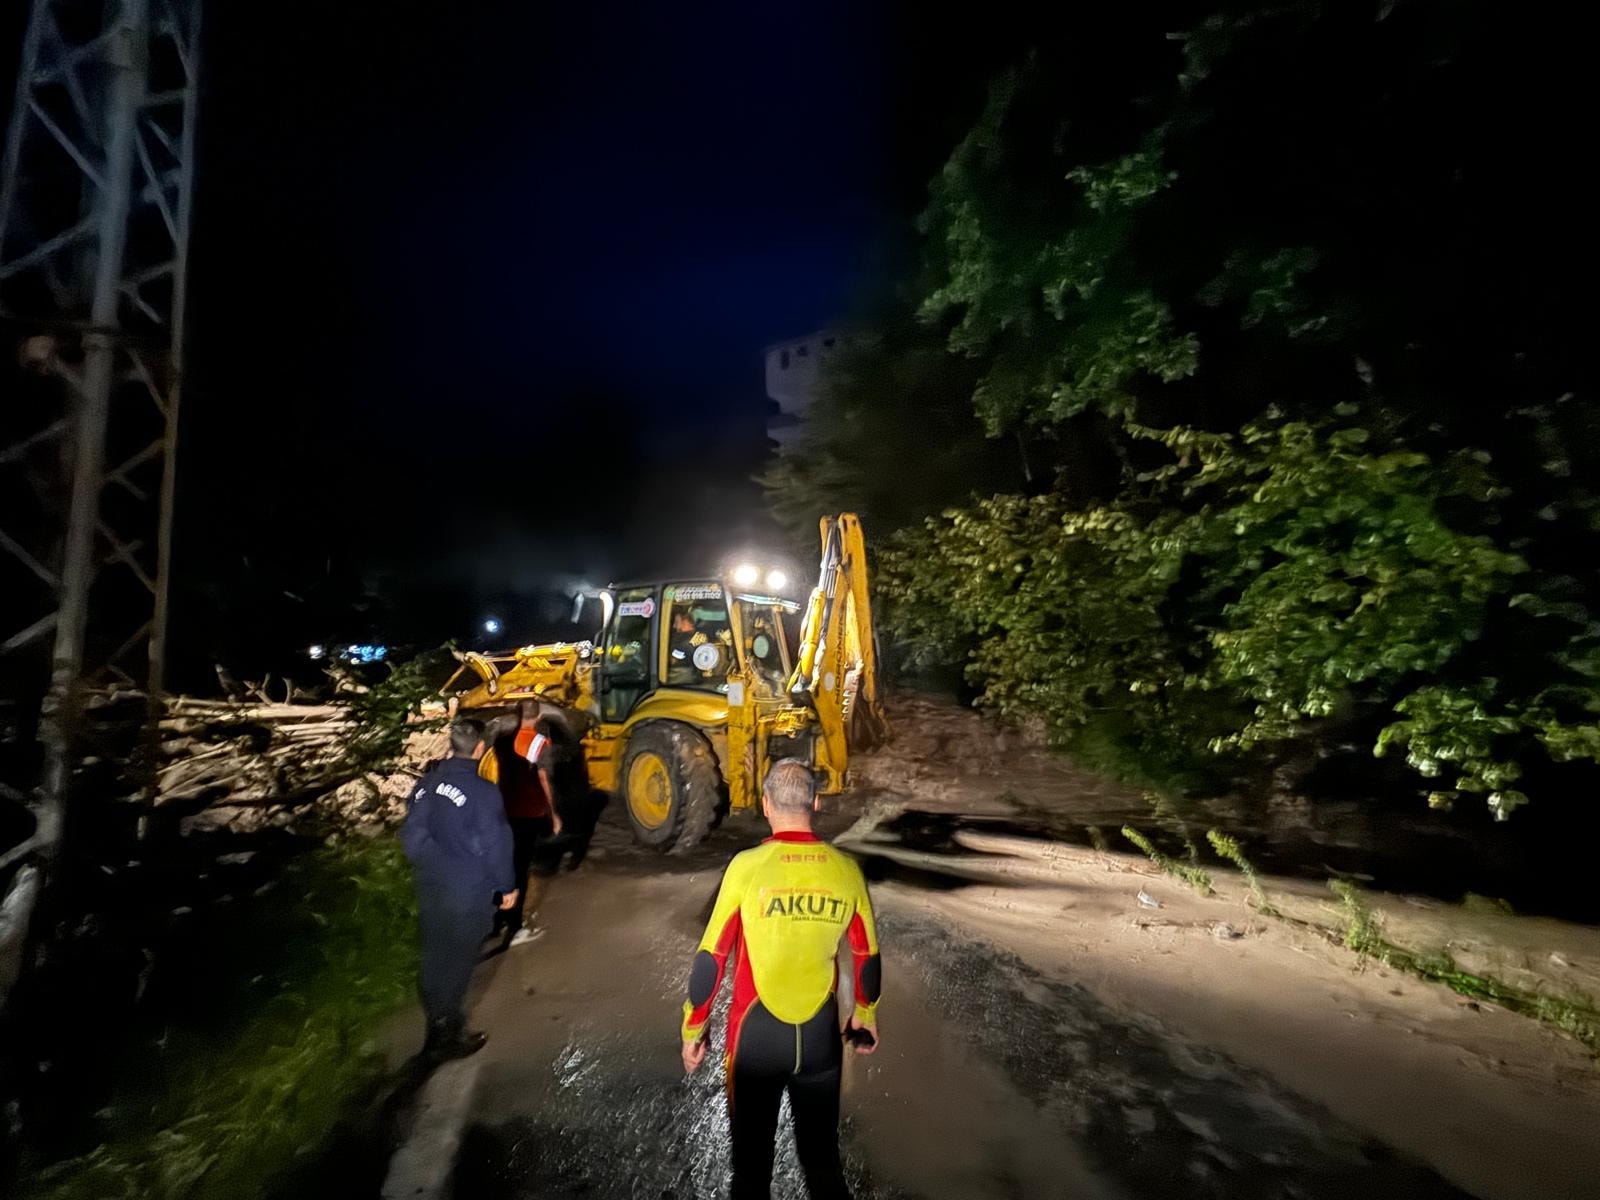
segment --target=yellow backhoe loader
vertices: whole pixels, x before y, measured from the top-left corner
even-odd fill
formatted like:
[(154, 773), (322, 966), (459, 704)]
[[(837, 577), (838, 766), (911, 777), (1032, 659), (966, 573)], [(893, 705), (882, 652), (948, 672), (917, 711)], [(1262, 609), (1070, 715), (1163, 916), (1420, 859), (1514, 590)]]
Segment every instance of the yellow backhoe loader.
[[(457, 652), (462, 664), (442, 691), (461, 710), (510, 710), (527, 698), (558, 706), (581, 736), (590, 785), (620, 796), (638, 840), (669, 852), (700, 842), (724, 812), (755, 808), (769, 763), (781, 758), (801, 758), (816, 771), (822, 794), (837, 794), (846, 786), (850, 752), (875, 746), (885, 735), (861, 526), (852, 513), (820, 521), (822, 553), (819, 577), (804, 608), (780, 597), (782, 578), (745, 563), (724, 576), (615, 585), (603, 592), (604, 622), (598, 643), (536, 645), (498, 654)], [(803, 613), (797, 647), (790, 648), (784, 620)]]

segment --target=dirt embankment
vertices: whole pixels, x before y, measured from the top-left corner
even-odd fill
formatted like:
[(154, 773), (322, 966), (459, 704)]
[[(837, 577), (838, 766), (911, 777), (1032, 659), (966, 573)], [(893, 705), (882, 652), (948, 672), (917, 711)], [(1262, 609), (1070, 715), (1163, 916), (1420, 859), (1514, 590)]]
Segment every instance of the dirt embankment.
[[(1149, 807), (1138, 794), (1109, 784), (1013, 735), (998, 734), (972, 714), (925, 698), (901, 700), (894, 744), (862, 764), (856, 776), (866, 811), (840, 842), (876, 865), (880, 905), (891, 914), (923, 914), (967, 936), (1008, 950), (1044, 979), (1086, 988), (1114, 1011), (1252, 1068), (1349, 1125), (1482, 1197), (1595, 1196), (1600, 1156), (1593, 1134), (1600, 1117), (1600, 1069), (1582, 1044), (1550, 1027), (1361, 958), (1341, 944), (1348, 916), (1325, 885), (1273, 875), (1260, 880), (1280, 918), (1259, 913), (1241, 876), (1206, 853), (1215, 894), (1200, 896), (1130, 849), (1116, 832), (1125, 819), (1150, 827)], [(1366, 897), (1387, 941), (1425, 954), (1446, 950), (1463, 969), (1500, 978), (1527, 991), (1563, 997), (1600, 994), (1600, 929), (1552, 920), (1516, 917), (1410, 896), (1370, 893)], [(1090, 824), (1102, 829), (1109, 850), (1094, 849)]]

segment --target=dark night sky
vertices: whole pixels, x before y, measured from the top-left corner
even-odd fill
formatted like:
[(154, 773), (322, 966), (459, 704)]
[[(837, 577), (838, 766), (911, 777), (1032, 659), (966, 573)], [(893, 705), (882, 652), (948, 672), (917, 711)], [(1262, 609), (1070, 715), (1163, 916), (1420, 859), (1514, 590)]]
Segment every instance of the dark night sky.
[[(979, 23), (941, 21), (924, 5), (897, 4), (715, 5), (345, 4), (207, 3), (186, 399), (180, 473), (175, 644), (195, 658), (245, 656), (264, 639), (291, 645), (349, 635), (438, 640), (491, 608), (515, 614), (548, 581), (709, 564), (733, 546), (770, 539), (752, 476), (765, 455), (762, 347), (848, 316), (903, 263), (927, 180), (980, 109), (987, 78), (1034, 37), (1009, 0)], [(363, 589), (385, 601), (372, 630), (334, 620)]]
[(355, 6), (272, 6), (211, 6), (193, 277), (192, 376), (182, 488), (186, 565), (209, 577), (237, 579), (218, 556), (251, 556), (250, 573), (303, 590), (328, 569), (361, 579), (405, 607), (447, 602), (424, 592), (441, 573), (475, 602), (529, 587), (546, 575), (601, 576), (714, 557), (729, 543), (765, 535), (752, 475), (764, 452), (762, 346), (844, 317), (902, 246), (925, 179), (980, 100), (987, 63), (964, 55), (958, 87), (943, 68), (952, 48), (907, 46), (894, 11), (859, 5), (590, 8), (499, 3), (448, 16), (432, 5), (387, 10), (381, 22), (354, 15)]

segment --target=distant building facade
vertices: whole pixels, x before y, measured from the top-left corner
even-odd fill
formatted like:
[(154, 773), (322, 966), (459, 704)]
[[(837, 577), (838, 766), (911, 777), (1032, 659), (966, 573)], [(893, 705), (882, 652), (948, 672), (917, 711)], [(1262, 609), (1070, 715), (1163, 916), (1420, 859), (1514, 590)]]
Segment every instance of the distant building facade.
[(765, 352), (766, 393), (771, 403), (767, 422), (768, 436), (781, 447), (796, 437), (817, 394), (822, 366), (846, 344), (846, 336), (832, 331), (823, 331), (771, 346)]

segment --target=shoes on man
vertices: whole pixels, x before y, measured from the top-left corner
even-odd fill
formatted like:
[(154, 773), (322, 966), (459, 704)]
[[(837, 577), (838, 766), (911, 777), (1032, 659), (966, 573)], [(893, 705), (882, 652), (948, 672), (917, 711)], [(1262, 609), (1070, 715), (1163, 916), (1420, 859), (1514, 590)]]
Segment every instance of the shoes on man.
[(483, 1048), (488, 1039), (488, 1034), (478, 1031), (468, 1032), (464, 1030), (462, 1021), (435, 1021), (429, 1025), (422, 1053), (424, 1058), (434, 1063), (439, 1063), (464, 1058), (476, 1053)]

